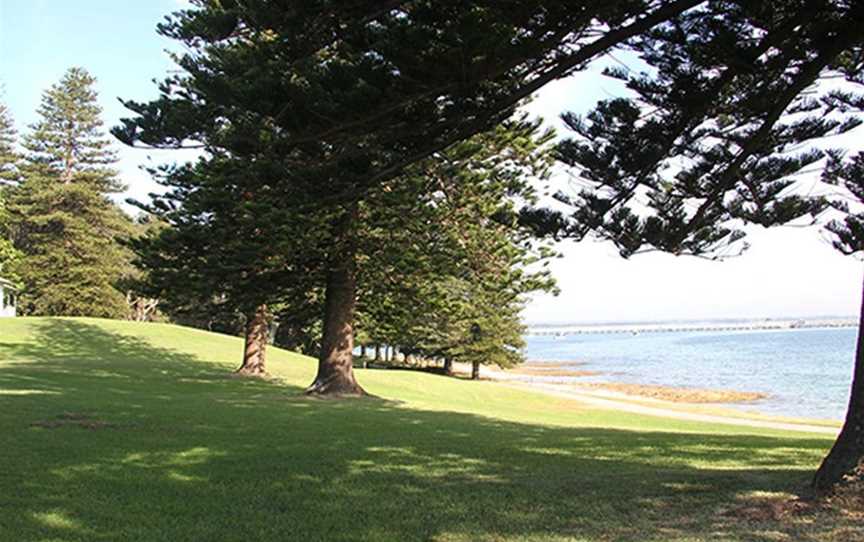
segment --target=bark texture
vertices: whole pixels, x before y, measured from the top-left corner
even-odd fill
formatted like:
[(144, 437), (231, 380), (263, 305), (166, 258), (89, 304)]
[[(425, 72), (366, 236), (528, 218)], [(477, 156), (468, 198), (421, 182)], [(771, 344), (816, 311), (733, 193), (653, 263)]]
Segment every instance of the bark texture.
[(256, 310), (254, 314), (248, 318), (245, 328), (245, 339), (244, 352), (242, 364), (236, 371), (239, 374), (254, 376), (261, 376), (266, 374), (266, 349), (268, 341), (268, 315), (266, 305), (261, 305)]
[(864, 480), (864, 297), (862, 297), (861, 313), (859, 318), (858, 339), (849, 404), (845, 421), (840, 433), (828, 455), (824, 459), (816, 473), (813, 482), (814, 488), (821, 492), (828, 491), (845, 479), (856, 480)]
[(316, 380), (305, 390), (308, 394), (341, 396), (346, 395), (366, 395), (365, 391), (356, 382), (353, 371), (353, 358), (354, 340), (353, 325), (356, 301), (356, 245), (353, 240), (353, 228), (357, 215), (356, 204), (339, 219), (335, 229), (336, 242), (326, 279), (324, 326)]
[(479, 380), (480, 376), (480, 363), (477, 361), (473, 361), (472, 364), (472, 368), (471, 379), (474, 380)]
[(450, 375), (454, 374), (453, 373), (453, 363), (452, 358), (448, 357), (444, 357), (444, 370), (445, 374)]

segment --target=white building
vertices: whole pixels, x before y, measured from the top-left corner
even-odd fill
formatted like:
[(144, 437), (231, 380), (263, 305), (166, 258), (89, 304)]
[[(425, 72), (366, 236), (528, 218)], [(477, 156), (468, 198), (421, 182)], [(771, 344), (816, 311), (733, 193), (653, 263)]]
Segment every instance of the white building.
[(16, 316), (16, 289), (12, 283), (0, 277), (0, 317), (12, 317)]

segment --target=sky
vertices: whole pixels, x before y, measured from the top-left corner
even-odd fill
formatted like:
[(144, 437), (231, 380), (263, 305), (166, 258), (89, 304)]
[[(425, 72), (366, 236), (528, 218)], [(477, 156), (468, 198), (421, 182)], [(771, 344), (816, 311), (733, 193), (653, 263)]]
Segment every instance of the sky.
[[(850, 316), (857, 313), (861, 301), (862, 265), (858, 259), (843, 256), (834, 250), (819, 227), (792, 227), (767, 230), (756, 228), (750, 229), (750, 248), (744, 255), (721, 262), (656, 253), (640, 255), (624, 261), (610, 244), (592, 241), (564, 242), (558, 248), (563, 257), (550, 264), (562, 294), (532, 296), (523, 316), (527, 323), (620, 322), (685, 319)], [(20, 133), (36, 120), (35, 112), (43, 91), (58, 81), (69, 67), (82, 66), (95, 76), (106, 127), (111, 127), (128, 114), (117, 98), (143, 101), (157, 97), (154, 80), (164, 78), (174, 66), (165, 50), (177, 46), (156, 34), (155, 26), (166, 15), (182, 6), (182, 0), (149, 0), (142, 2), (107, 0), (0, 0), (0, 98), (10, 109)], [(560, 129), (559, 114), (568, 110), (584, 113), (597, 101), (621, 94), (621, 85), (600, 75), (600, 67), (594, 67), (571, 78), (552, 83), (540, 91), (526, 110)], [(146, 199), (148, 193), (158, 189), (140, 166), (188, 159), (190, 155), (171, 151), (134, 150), (117, 143), (121, 178), (128, 187), (122, 198)], [(552, 179), (553, 189), (568, 183), (564, 174)], [(606, 62), (621, 62), (619, 57)]]

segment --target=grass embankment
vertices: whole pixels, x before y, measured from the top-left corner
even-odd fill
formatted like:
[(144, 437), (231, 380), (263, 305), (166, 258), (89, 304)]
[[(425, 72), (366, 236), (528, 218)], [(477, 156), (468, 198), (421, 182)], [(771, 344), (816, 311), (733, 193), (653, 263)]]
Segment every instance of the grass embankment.
[(0, 540), (459, 540), (648, 540), (661, 541), (734, 540), (852, 540), (864, 538), (860, 520), (832, 508), (812, 510), (782, 504), (803, 489), (831, 438), (727, 426), (714, 426), (585, 408), (578, 403), (488, 382), (471, 382), (418, 372), (358, 370), (358, 379), (379, 398), (337, 401), (305, 398), (300, 389), (312, 379), (315, 365), (311, 359), (272, 348), (269, 368), (279, 382), (228, 378), (243, 348), (239, 339), (166, 325), (66, 319), (5, 319), (0, 324)]

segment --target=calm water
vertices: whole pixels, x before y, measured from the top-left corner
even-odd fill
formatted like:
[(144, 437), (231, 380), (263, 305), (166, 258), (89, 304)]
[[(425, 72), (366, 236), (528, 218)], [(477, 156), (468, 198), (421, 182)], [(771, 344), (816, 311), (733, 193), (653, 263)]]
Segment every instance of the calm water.
[(768, 394), (770, 398), (737, 407), (777, 415), (841, 420), (845, 413), (852, 373), (856, 328), (765, 331), (645, 333), (637, 335), (623, 334), (592, 334), (561, 336), (527, 336), (527, 359), (532, 360), (565, 361), (579, 362), (579, 369), (601, 371), (602, 375), (583, 380), (605, 381), (761, 392)]

